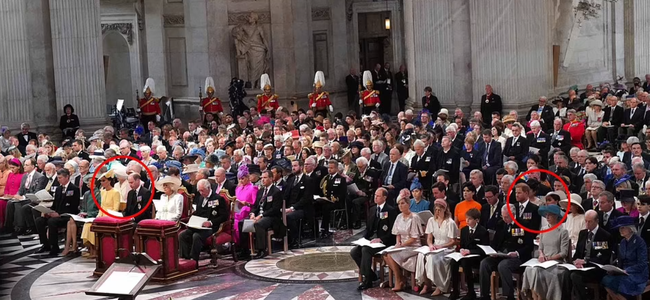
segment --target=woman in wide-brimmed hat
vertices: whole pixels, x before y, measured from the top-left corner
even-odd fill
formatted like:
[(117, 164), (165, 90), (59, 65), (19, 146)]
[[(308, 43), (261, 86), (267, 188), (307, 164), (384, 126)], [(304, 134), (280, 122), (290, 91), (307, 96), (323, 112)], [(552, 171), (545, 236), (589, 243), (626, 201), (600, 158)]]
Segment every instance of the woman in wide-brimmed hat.
[(592, 100), (589, 106), (586, 110), (587, 120), (587, 127), (585, 132), (587, 140), (587, 149), (592, 149), (596, 147), (598, 143), (598, 139), (597, 135), (598, 129), (602, 126), (604, 117), (603, 103), (599, 100)]
[(154, 183), (157, 190), (163, 193), (160, 198), (161, 202), (161, 210), (156, 212), (156, 219), (161, 220), (173, 221), (175, 222), (179, 221), (182, 215), (183, 207), (183, 196), (178, 193), (182, 183), (178, 177), (172, 176), (166, 176)]
[[(522, 280), (523, 283), (522, 288), (523, 293), (530, 298), (531, 294), (537, 299), (562, 299), (563, 283), (566, 278), (570, 274), (567, 269), (555, 265), (547, 269), (532, 267), (527, 267), (524, 272)], [(570, 245), (571, 241), (567, 230), (564, 227), (561, 226), (551, 231), (540, 234), (538, 261), (542, 262), (554, 260), (560, 263), (566, 262), (570, 255)], [(539, 207), (539, 214), (548, 221), (550, 227), (553, 227), (560, 223), (563, 216), (563, 212), (558, 205), (547, 205)]]
[(569, 199), (564, 199), (560, 201), (560, 206), (566, 211), (570, 200), (570, 211), (565, 222), (564, 227), (568, 231), (571, 241), (573, 249), (576, 247), (580, 231), (586, 227), (585, 218), (585, 211), (581, 204), (582, 200), (581, 196), (577, 194), (571, 194)]

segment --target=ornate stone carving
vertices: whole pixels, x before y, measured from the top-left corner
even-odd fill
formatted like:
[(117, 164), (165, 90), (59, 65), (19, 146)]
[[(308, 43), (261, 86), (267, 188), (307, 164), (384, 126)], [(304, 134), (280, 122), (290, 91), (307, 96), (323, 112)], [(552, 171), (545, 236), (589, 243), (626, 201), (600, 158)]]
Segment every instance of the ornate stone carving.
[(270, 64), (270, 55), (269, 46), (262, 27), (258, 24), (259, 14), (252, 12), (247, 15), (247, 23), (235, 26), (232, 30), (232, 36), (235, 44), (239, 75), (239, 78), (251, 83), (254, 87), (262, 74), (268, 72)]
[(164, 25), (167, 26), (180, 26), (184, 25), (184, 16), (182, 15), (164, 15)]
[(270, 24), (270, 12), (246, 12), (244, 13), (230, 13), (228, 16), (228, 25), (238, 25), (247, 24), (250, 22), (248, 21), (250, 14), (254, 13), (258, 16), (257, 24)]
[(313, 21), (326, 20), (330, 20), (330, 9), (328, 8), (316, 8), (312, 9), (312, 19)]
[(347, 18), (348, 21), (351, 22), (353, 18), (354, 13), (353, 6), (353, 2), (352, 0), (348, 0), (346, 12)]
[(104, 35), (107, 31), (112, 30), (117, 31), (126, 37), (129, 44), (132, 45), (133, 43), (133, 25), (130, 23), (115, 23), (111, 24), (101, 24), (102, 32)]

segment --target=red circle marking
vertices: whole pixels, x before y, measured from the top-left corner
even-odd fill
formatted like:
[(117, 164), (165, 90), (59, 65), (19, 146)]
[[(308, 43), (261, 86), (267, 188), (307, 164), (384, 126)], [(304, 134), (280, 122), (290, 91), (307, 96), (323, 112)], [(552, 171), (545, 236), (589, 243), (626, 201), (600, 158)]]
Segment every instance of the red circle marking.
[[(107, 216), (118, 219), (129, 220), (138, 216), (142, 214), (145, 210), (149, 208), (153, 200), (154, 196), (155, 184), (153, 180), (153, 176), (151, 172), (147, 166), (139, 159), (133, 157), (120, 155), (118, 156), (112, 157), (106, 160), (96, 167), (95, 171), (93, 174), (90, 184), (91, 195), (96, 207)], [(138, 162), (146, 171), (152, 184), (152, 189), (150, 198), (147, 203), (145, 207), (136, 213), (136, 214), (124, 217), (121, 217), (113, 215), (104, 210), (98, 202), (93, 191), (94, 191), (94, 185), (99, 172), (104, 165), (112, 161), (119, 159), (125, 159), (134, 160)]]
[[(549, 232), (557, 228), (563, 224), (567, 217), (570, 210), (571, 204), (571, 198), (570, 193), (568, 187), (564, 181), (556, 174), (548, 170), (544, 169), (533, 169), (520, 174), (513, 182), (510, 187), (507, 194), (506, 199), (506, 204), (509, 215), (515, 223), (517, 225), (522, 229), (527, 232), (538, 234)], [(551, 175), (561, 182), (566, 192), (568, 202), (566, 211), (562, 219), (554, 226), (545, 230), (536, 230), (527, 228), (523, 226), (517, 221), (512, 212), (509, 205), (509, 199), (510, 195), (516, 184), (522, 177), (528, 174), (534, 173), (539, 172), (545, 173)]]

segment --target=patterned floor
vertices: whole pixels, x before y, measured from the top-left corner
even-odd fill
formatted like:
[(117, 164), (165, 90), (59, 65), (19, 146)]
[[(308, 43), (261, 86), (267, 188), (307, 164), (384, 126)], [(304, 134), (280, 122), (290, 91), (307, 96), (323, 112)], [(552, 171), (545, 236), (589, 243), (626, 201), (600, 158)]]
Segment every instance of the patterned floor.
[[(376, 288), (360, 292), (356, 290), (357, 284), (355, 271), (341, 272), (347, 276), (335, 274), (321, 274), (322, 280), (300, 280), (290, 281), (281, 276), (262, 274), (253, 275), (244, 261), (236, 263), (230, 259), (223, 259), (217, 268), (211, 267), (207, 259), (200, 262), (201, 267), (197, 275), (164, 284), (150, 282), (136, 298), (144, 300), (153, 299), (159, 300), (178, 299), (207, 299), (243, 300), (254, 299), (282, 300), (286, 299), (307, 300), (361, 299), (368, 300), (430, 299), (403, 292), (395, 293), (387, 289)], [(39, 247), (39, 243), (35, 236), (22, 236), (14, 239), (7, 235), (0, 235), (0, 300), (10, 299), (29, 300), (46, 300), (107, 299), (107, 298), (87, 296), (84, 292), (90, 288), (97, 280), (92, 274), (95, 262), (80, 257), (74, 258), (48, 258), (41, 255), (33, 254)], [(299, 255), (314, 253), (318, 249), (330, 249), (348, 250), (349, 242), (357, 238), (361, 230), (341, 231), (334, 234), (331, 241), (327, 242), (308, 243), (305, 247), (311, 247), (295, 251)], [(254, 261), (249, 265), (253, 268), (285, 256), (294, 254), (276, 254), (269, 257), (268, 261)], [(447, 299), (442, 296), (436, 299)]]

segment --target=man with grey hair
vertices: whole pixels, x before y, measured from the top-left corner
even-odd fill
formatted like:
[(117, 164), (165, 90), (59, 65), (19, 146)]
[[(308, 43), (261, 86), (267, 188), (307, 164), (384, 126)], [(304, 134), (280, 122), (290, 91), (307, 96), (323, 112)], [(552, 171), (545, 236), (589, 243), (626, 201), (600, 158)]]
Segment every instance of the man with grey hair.
[(365, 210), (366, 204), (370, 204), (370, 198), (374, 191), (378, 188), (379, 184), (377, 179), (380, 175), (380, 173), (370, 168), (368, 160), (364, 157), (360, 157), (356, 159), (356, 164), (358, 171), (354, 176), (353, 181), (357, 186), (359, 190), (355, 195), (350, 195), (352, 205), (351, 207), (350, 222), (355, 230), (361, 227), (361, 223), (359, 219), (362, 214), (363, 210)]
[(512, 132), (513, 136), (508, 138), (505, 146), (503, 151), (503, 155), (510, 161), (516, 162), (520, 170), (524, 170), (526, 165), (524, 161), (524, 157), (528, 156), (529, 148), (529, 144), (526, 138), (522, 133), (523, 126), (519, 123), (514, 123), (512, 126)]
[[(504, 175), (499, 183), (499, 199), (500, 203), (506, 203), (506, 201), (507, 193), (515, 178), (511, 175)], [(510, 194), (509, 200), (511, 201), (511, 202), (515, 200), (515, 189), (513, 188)]]
[(230, 217), (229, 208), (225, 199), (212, 190), (210, 182), (205, 179), (200, 179), (197, 184), (197, 190), (198, 194), (194, 200), (196, 204), (196, 209), (192, 215), (207, 219), (206, 221), (202, 223), (200, 228), (189, 227), (179, 235), (180, 257), (187, 259), (193, 259), (196, 263), (198, 269), (198, 263), (201, 250), (205, 242), (213, 233), (218, 231), (222, 223), (226, 222)]
[[(376, 160), (372, 160), (372, 152), (370, 148), (364, 148), (360, 150), (360, 155), (368, 160), (368, 166), (372, 169), (376, 171), (381, 173), (383, 166), (383, 165)], [(373, 142), (373, 146), (374, 148), (374, 144)]]
[(229, 193), (232, 196), (236, 195), (235, 194), (236, 185), (229, 180), (227, 180), (226, 175), (227, 171), (222, 167), (220, 167), (215, 170), (215, 174), (214, 178), (217, 186), (215, 190), (215, 191), (218, 195), (224, 187)]
[(385, 144), (380, 140), (374, 140), (372, 144), (372, 151), (373, 153), (370, 160), (378, 162), (380, 166), (384, 166), (385, 163), (389, 160), (388, 156), (385, 152)]
[(538, 104), (533, 105), (526, 116), (526, 121), (530, 121), (532, 112), (535, 111), (540, 115), (540, 121), (544, 130), (548, 129), (551, 125), (553, 121), (555, 115), (552, 107), (547, 105), (547, 97), (541, 96), (538, 100)]
[(21, 132), (17, 133), (15, 136), (19, 143), (17, 147), (18, 147), (19, 151), (24, 155), (26, 155), (26, 147), (29, 143), (30, 140), (38, 140), (36, 133), (30, 131), (30, 125), (27, 123), (22, 123), (20, 127), (21, 128)]
[(548, 158), (548, 154), (550, 149), (550, 145), (551, 139), (548, 134), (544, 133), (544, 125), (539, 122), (540, 121), (535, 120), (530, 123), (531, 132), (527, 134), (528, 143), (530, 147), (539, 149), (537, 153), (540, 156), (542, 164), (546, 165)]
[[(432, 176), (436, 169), (436, 161), (432, 154), (425, 152), (425, 144), (422, 140), (418, 139), (413, 144), (413, 150), (415, 151), (415, 155), (411, 158), (409, 172), (414, 173), (423, 187), (429, 187), (432, 183)], [(428, 198), (430, 191), (431, 190), (427, 188), (422, 190), (427, 198)]]
[(645, 112), (642, 107), (638, 107), (638, 102), (637, 98), (632, 98), (627, 101), (629, 108), (624, 111), (622, 123), (619, 128), (618, 133), (619, 135), (632, 136), (636, 136), (643, 126)]
[(614, 194), (608, 191), (605, 191), (598, 195), (599, 203), (599, 210), (598, 212), (599, 226), (603, 228), (615, 236), (618, 235), (610, 229), (614, 226), (614, 220), (624, 214), (615, 208), (615, 203)]

